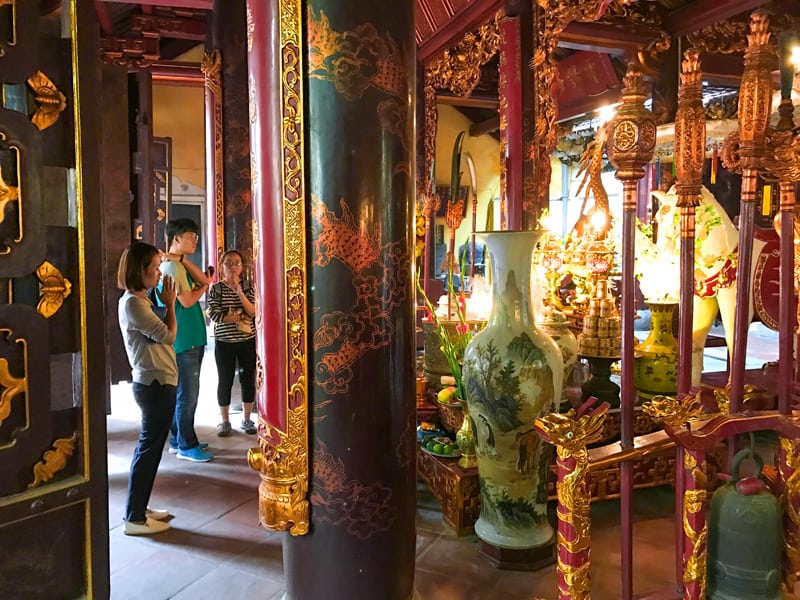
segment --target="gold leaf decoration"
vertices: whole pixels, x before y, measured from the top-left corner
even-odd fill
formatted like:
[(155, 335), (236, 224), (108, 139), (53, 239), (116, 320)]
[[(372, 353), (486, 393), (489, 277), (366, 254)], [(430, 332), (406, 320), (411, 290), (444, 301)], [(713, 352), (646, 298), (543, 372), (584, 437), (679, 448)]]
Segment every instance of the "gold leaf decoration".
[(673, 397), (658, 395), (654, 396), (650, 402), (643, 405), (642, 410), (654, 419), (662, 421), (667, 425), (673, 428), (679, 428), (684, 424), (697, 418), (703, 413), (703, 407), (700, 401), (700, 392), (693, 396), (687, 396), (682, 402)]
[(42, 459), (33, 466), (34, 479), (28, 486), (29, 489), (34, 488), (52, 479), (57, 473), (65, 468), (71, 456), (73, 455), (78, 437), (78, 433), (74, 433), (70, 438), (60, 438), (55, 440), (52, 445), (53, 448), (45, 452)]
[(0, 223), (3, 223), (5, 219), (5, 211), (6, 205), (10, 202), (19, 200), (19, 188), (16, 186), (11, 186), (7, 184), (2, 174), (2, 168), (0, 168)]
[(46, 318), (53, 316), (61, 307), (64, 301), (71, 293), (72, 284), (57, 268), (47, 261), (44, 261), (36, 270), (36, 275), (40, 282), (40, 299), (37, 307), (37, 311)]
[(32, 91), (38, 108), (31, 118), (32, 122), (39, 130), (43, 130), (54, 124), (58, 119), (61, 113), (66, 107), (66, 98), (45, 74), (38, 70), (35, 74), (28, 78), (27, 82)]
[(18, 378), (13, 376), (10, 372), (8, 360), (4, 358), (0, 358), (0, 385), (4, 389), (0, 395), (0, 425), (10, 415), (11, 409), (11, 400), (19, 393), (27, 392), (28, 387), (27, 382), (27, 378)]

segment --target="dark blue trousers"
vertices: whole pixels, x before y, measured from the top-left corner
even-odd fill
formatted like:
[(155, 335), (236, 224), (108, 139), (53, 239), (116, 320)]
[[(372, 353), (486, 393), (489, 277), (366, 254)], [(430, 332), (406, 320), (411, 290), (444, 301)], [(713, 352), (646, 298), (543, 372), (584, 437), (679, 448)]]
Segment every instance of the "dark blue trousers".
[(128, 485), (128, 492), (125, 521), (141, 522), (145, 520), (145, 514), (158, 468), (169, 432), (175, 408), (176, 398), (176, 386), (164, 385), (155, 380), (149, 385), (133, 382), (133, 395), (142, 412), (140, 436), (133, 455)]

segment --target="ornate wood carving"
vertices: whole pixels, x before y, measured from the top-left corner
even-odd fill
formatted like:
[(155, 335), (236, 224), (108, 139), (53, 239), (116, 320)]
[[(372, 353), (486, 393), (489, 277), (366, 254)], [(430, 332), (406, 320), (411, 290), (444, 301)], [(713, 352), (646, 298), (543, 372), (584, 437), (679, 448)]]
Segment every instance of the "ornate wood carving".
[(3, 202), (16, 204), (16, 210), (11, 212), (15, 218), (7, 218), (0, 223), (0, 277), (15, 277), (30, 274), (40, 264), (45, 254), (45, 239), (41, 224), (41, 162), (39, 145), (36, 141), (37, 130), (28, 120), (28, 116), (12, 110), (0, 109), (0, 156), (4, 157), (3, 166), (10, 166), (14, 172), (2, 172), (2, 181), (17, 181), (17, 185), (4, 184), (2, 198)]
[(214, 218), (210, 220), (214, 224), (213, 235), (212, 254), (215, 262), (225, 250), (225, 233), (224, 229), (225, 217), (224, 181), (222, 85), (222, 57), (219, 49), (204, 55), (201, 65), (201, 69), (205, 77), (205, 88), (207, 149), (206, 156), (207, 167), (206, 182), (206, 196)]
[[(448, 90), (459, 96), (469, 96), (479, 80), (481, 67), (491, 59), (497, 51), (501, 40), (500, 31), (500, 17), (499, 13), (493, 20), (486, 23), (476, 32), (468, 32), (459, 44), (445, 51), (442, 56), (432, 61), (425, 69), (425, 165), (423, 182), (429, 182), (431, 178), (430, 168), (435, 155), (435, 144), (438, 122), (438, 112), (436, 104), (436, 90)], [(418, 185), (418, 190), (428, 189), (423, 185)]]
[(118, 64), (134, 70), (147, 68), (160, 59), (160, 34), (152, 32), (144, 32), (140, 35), (128, 37), (104, 36), (100, 37), (100, 47), (102, 60), (114, 64)]

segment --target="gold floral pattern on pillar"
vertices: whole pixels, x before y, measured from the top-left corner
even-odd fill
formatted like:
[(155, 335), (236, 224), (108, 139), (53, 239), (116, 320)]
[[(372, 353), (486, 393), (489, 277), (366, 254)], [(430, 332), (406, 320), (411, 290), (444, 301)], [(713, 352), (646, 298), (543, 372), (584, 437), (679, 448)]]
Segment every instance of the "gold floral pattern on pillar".
[(685, 535), (692, 545), (692, 551), (685, 560), (683, 574), (683, 583), (688, 584), (697, 584), (699, 589), (699, 597), (705, 597), (707, 574), (706, 558), (707, 526), (705, 520), (699, 528), (693, 527), (691, 517), (702, 511), (708, 497), (707, 487), (706, 465), (705, 461), (699, 464), (694, 456), (687, 451), (684, 455), (684, 466), (687, 473), (691, 474), (695, 484), (695, 489), (685, 490), (683, 500), (683, 527)]
[(784, 570), (784, 590), (788, 598), (792, 595), (800, 573), (800, 441), (782, 436), (779, 438), (781, 459), (778, 464), (783, 482), (783, 493), (780, 499), (784, 515), (784, 562), (786, 566)]
[(78, 435), (76, 432), (70, 438), (60, 438), (55, 440), (52, 445), (52, 449), (46, 451), (41, 460), (36, 463), (33, 468), (34, 480), (28, 485), (28, 489), (37, 487), (43, 483), (51, 480), (55, 475), (66, 467), (70, 458), (74, 453)]
[[(378, 118), (383, 130), (398, 137), (407, 151), (412, 143), (405, 134), (406, 111), (401, 101), (408, 92), (403, 52), (394, 40), (381, 38), (373, 23), (364, 23), (356, 27), (354, 31), (337, 32), (332, 30), (328, 18), (322, 10), (317, 18), (309, 7), (308, 57), (309, 63), (309, 78), (330, 81), (344, 98), (351, 102), (360, 99), (367, 89), (374, 88), (391, 97), (378, 104)], [(404, 164), (396, 168), (410, 174), (410, 165)]]
[(405, 300), (405, 282), (409, 276), (409, 257), (405, 240), (383, 244), (380, 232), (370, 233), (361, 230), (344, 200), (340, 200), (341, 216), (337, 217), (319, 198), (311, 198), (314, 234), (313, 239), (313, 264), (322, 267), (336, 259), (345, 264), (353, 275), (356, 296), (350, 310), (322, 315), (313, 339), (314, 350), (329, 349), (318, 363), (316, 375), (317, 383), (329, 394), (347, 393), (353, 374), (351, 367), (365, 353), (387, 346), (393, 334), (392, 311)]
[(48, 261), (44, 261), (36, 270), (35, 274), (40, 283), (40, 299), (37, 307), (37, 311), (46, 318), (53, 316), (61, 307), (64, 301), (71, 293), (72, 284), (57, 268)]
[(201, 69), (205, 76), (206, 102), (211, 107), (212, 117), (211, 127), (213, 138), (213, 153), (211, 157), (212, 163), (210, 167), (213, 180), (213, 197), (215, 220), (215, 240), (216, 244), (215, 253), (218, 258), (225, 249), (224, 230), (224, 220), (225, 216), (224, 195), (223, 132), (222, 103), (222, 56), (218, 49), (212, 52), (205, 54), (201, 62)]
[(61, 113), (66, 107), (66, 98), (46, 75), (39, 70), (35, 74), (28, 78), (27, 83), (33, 93), (37, 109), (30, 119), (39, 130), (43, 130), (54, 124), (58, 119)]
[(349, 479), (343, 461), (329, 453), (325, 444), (319, 440), (314, 450), (314, 477), (317, 481), (313, 488), (311, 499), (313, 504), (321, 509), (314, 517), (345, 527), (348, 533), (362, 539), (367, 539), (373, 536), (376, 532), (389, 530), (397, 515), (397, 508), (390, 506), (391, 489), (379, 483), (369, 484)]
[[(306, 257), (306, 223), (304, 177), (304, 122), (302, 38), (301, 0), (280, 0), (280, 22), (279, 26), (281, 69), (280, 107), (282, 124), (281, 133), (281, 196), (279, 200), (283, 208), (283, 268), (287, 293), (285, 304), (271, 308), (286, 313), (286, 329), (277, 335), (285, 335), (287, 383), (280, 404), (286, 404), (286, 432), (276, 427), (262, 414), (258, 415), (260, 449), (251, 449), (248, 455), (249, 465), (260, 474), (262, 481), (259, 487), (259, 520), (266, 529), (277, 531), (289, 530), (292, 535), (306, 535), (309, 529), (309, 513), (308, 490), (309, 486), (307, 354)], [(259, 116), (256, 83), (252, 77), (248, 80), (251, 123), (256, 123)], [(253, 17), (248, 3), (248, 49), (252, 49), (255, 36), (264, 35)], [(253, 255), (260, 256), (262, 243), (258, 223), (253, 220)], [(262, 356), (257, 356), (257, 390), (264, 390), (265, 368)], [(251, 189), (258, 188), (258, 165), (254, 152), (251, 156)], [(256, 324), (258, 330), (262, 330), (262, 311), (257, 297)]]

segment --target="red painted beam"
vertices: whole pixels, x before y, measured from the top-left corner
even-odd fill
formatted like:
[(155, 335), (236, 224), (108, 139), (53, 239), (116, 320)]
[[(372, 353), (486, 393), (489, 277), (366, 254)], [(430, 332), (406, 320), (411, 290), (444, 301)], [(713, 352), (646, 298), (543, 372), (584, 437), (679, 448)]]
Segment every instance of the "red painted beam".
[(128, 0), (97, 0), (101, 2), (113, 2), (130, 4), (149, 5), (156, 5), (171, 8), (197, 9), (212, 10), (213, 0), (136, 0), (135, 2), (131, 2)]
[(734, 16), (751, 11), (768, 4), (768, 0), (718, 0), (714, 1), (702, 0), (695, 1), (669, 13), (664, 20), (664, 27), (674, 36), (684, 36), (710, 25), (726, 20)]
[(96, 15), (102, 31), (105, 35), (111, 35), (113, 32), (113, 24), (106, 6), (102, 2), (95, 0), (94, 5)]
[(659, 32), (649, 29), (634, 26), (622, 28), (612, 24), (597, 22), (583, 22), (573, 21), (567, 25), (559, 37), (559, 47), (618, 55), (622, 55), (627, 51), (636, 51), (647, 46), (660, 38)]
[(489, 0), (482, 2), (474, 2), (453, 16), (444, 26), (440, 27), (427, 39), (418, 46), (417, 57), (419, 61), (426, 63), (440, 55), (443, 51), (459, 42), (463, 37), (465, 33), (476, 29), (491, 18), (501, 8), (505, 5), (505, 0)]

